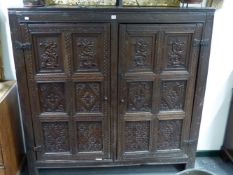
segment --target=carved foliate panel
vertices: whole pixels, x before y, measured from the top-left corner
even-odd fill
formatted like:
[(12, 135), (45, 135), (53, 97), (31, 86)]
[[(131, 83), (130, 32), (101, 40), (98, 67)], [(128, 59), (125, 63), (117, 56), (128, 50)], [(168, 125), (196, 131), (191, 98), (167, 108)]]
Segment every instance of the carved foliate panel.
[(78, 152), (85, 152), (102, 151), (103, 149), (103, 143), (102, 126), (102, 122), (100, 121), (80, 121), (78, 122), (77, 123), (77, 140)]
[(42, 125), (43, 136), (44, 144), (44, 148), (45, 152), (69, 152), (70, 150), (69, 135), (68, 126), (68, 122), (43, 122)]
[(188, 58), (189, 47), (190, 47), (189, 39), (188, 35), (186, 36), (178, 36), (180, 35), (174, 36), (169, 36), (169, 34), (166, 38), (166, 45), (167, 49), (165, 54), (166, 56), (166, 61), (164, 66), (165, 70), (187, 70)]
[[(99, 42), (97, 35), (96, 37), (91, 37), (85, 36), (87, 37), (75, 36), (74, 34), (73, 41), (74, 39), (73, 48), (74, 53), (75, 69), (77, 71), (98, 71), (100, 70), (100, 66), (99, 57), (97, 48), (98, 46), (98, 49), (101, 49), (101, 45), (100, 47)], [(103, 42), (102, 45), (103, 47)]]
[(132, 112), (137, 111), (147, 112), (151, 111), (152, 105), (152, 93), (153, 89), (152, 88), (152, 82), (129, 82), (128, 85), (128, 112)]
[(129, 71), (138, 71), (147, 70), (152, 71), (153, 66), (152, 55), (153, 37), (130, 37), (130, 43), (131, 57), (129, 65)]
[(148, 121), (128, 121), (126, 122), (125, 123), (124, 135), (125, 143), (125, 152), (141, 151), (145, 151), (149, 150), (150, 132), (150, 122)]
[(184, 80), (173, 80), (171, 81), (162, 81), (161, 85), (160, 86), (161, 90), (160, 109), (162, 111), (179, 110), (183, 110), (184, 108), (185, 99), (186, 87), (186, 83), (188, 83)]
[(66, 109), (65, 104), (65, 84), (63, 83), (40, 83), (38, 84), (38, 88), (40, 103), (40, 108), (42, 112), (65, 112)]
[(101, 104), (100, 100), (101, 94), (101, 83), (99, 82), (79, 82), (81, 83), (76, 83), (76, 111), (79, 112), (91, 112), (89, 113), (97, 112), (101, 112)]
[(162, 120), (164, 121), (159, 121), (159, 125), (158, 140), (157, 149), (160, 150), (174, 149), (178, 149), (180, 148), (182, 129), (182, 121), (180, 120)]
[(40, 36), (34, 37), (36, 43), (34, 49), (36, 49), (36, 62), (37, 72), (41, 73), (45, 72), (62, 72), (64, 68), (63, 69), (63, 64), (61, 52), (62, 49), (61, 42), (62, 44), (61, 39), (59, 35), (54, 35), (50, 36)]

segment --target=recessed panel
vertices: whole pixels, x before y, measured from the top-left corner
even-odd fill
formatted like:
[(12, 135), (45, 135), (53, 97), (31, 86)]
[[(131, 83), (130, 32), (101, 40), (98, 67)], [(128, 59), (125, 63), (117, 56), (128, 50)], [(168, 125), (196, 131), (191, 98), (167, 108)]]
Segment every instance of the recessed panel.
[(175, 149), (179, 149), (181, 145), (180, 146), (181, 142), (182, 126), (182, 120), (161, 120), (163, 121), (159, 121), (158, 139), (157, 148), (159, 150), (166, 150)]
[(101, 83), (99, 82), (80, 82), (75, 84), (76, 105), (76, 112), (80, 113), (84, 113), (89, 112), (87, 113), (101, 112), (101, 103), (100, 99), (101, 95)]
[(62, 43), (60, 34), (42, 34), (40, 35), (35, 35), (33, 36), (35, 47), (34, 45), (34, 49), (36, 54), (36, 68), (38, 73), (52, 73), (63, 72), (64, 69), (63, 64), (62, 47), (61, 43)]
[[(153, 59), (152, 55), (153, 51), (151, 50), (155, 49), (153, 47), (153, 37), (139, 36), (135, 37), (131, 36), (129, 36), (129, 41), (128, 45), (129, 49), (129, 53), (125, 53), (126, 54), (130, 54), (130, 61), (128, 64), (128, 71), (132, 72), (145, 71), (152, 71), (153, 67)], [(127, 50), (125, 51), (127, 52)]]
[(100, 121), (80, 121), (75, 123), (77, 123), (77, 146), (78, 152), (85, 152), (102, 151), (103, 149), (103, 139), (102, 122)]
[(124, 135), (125, 143), (125, 152), (144, 151), (148, 151), (149, 149), (150, 131), (150, 122), (148, 121), (128, 121), (126, 122), (125, 123)]
[(73, 55), (75, 70), (75, 72), (93, 72), (100, 71), (100, 59), (103, 59), (103, 42), (101, 42), (101, 40), (100, 36), (91, 34), (86, 36), (81, 36), (74, 34), (72, 38), (73, 38), (73, 49), (74, 55)]
[(128, 112), (136, 112), (134, 111), (140, 112), (138, 111), (145, 112), (150, 112), (152, 108), (152, 91), (153, 93), (152, 86), (152, 82), (146, 82), (140, 81), (142, 82), (128, 82)]
[(65, 103), (65, 84), (63, 83), (39, 83), (38, 86), (39, 97), (40, 103), (40, 108), (41, 112), (65, 112), (66, 108)]
[(69, 135), (68, 126), (68, 122), (43, 122), (42, 125), (43, 136), (44, 144), (44, 148), (45, 152), (51, 153), (54, 152), (69, 152), (70, 150)]
[(178, 34), (177, 35), (173, 34), (167, 34), (165, 38), (165, 43), (166, 43), (164, 52), (163, 65), (163, 70), (166, 71), (186, 70), (188, 70), (188, 62), (189, 56), (188, 54), (191, 46), (190, 45), (190, 35), (186, 34), (182, 35)]
[(169, 80), (165, 81), (162, 81), (160, 85), (160, 111), (183, 111), (184, 109), (185, 100), (186, 86), (187, 82), (184, 80)]

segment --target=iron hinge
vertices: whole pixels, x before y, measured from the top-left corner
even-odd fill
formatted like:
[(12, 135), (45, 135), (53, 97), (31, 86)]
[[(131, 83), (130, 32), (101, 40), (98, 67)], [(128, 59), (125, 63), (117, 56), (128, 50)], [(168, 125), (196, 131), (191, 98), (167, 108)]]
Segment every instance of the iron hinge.
[(42, 147), (43, 146), (40, 145), (36, 146), (32, 148), (34, 152), (38, 152), (42, 151)]
[(208, 39), (201, 39), (203, 40), (194, 39), (193, 44), (194, 47), (196, 47), (200, 46), (205, 47), (209, 46), (210, 42), (209, 44), (210, 40)]
[(18, 49), (24, 50), (29, 49), (33, 48), (32, 47), (32, 44), (28, 42), (24, 43), (22, 43), (18, 41), (16, 41), (15, 44), (15, 48)]
[(197, 139), (192, 139), (190, 140), (184, 140), (185, 145), (186, 144), (191, 144), (189, 145), (197, 143)]

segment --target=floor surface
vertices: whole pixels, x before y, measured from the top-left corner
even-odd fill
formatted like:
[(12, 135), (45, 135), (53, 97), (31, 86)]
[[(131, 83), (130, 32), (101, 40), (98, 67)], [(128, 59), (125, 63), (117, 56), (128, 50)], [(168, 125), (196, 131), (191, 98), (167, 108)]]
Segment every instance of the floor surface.
[[(40, 175), (174, 175), (181, 170), (179, 166), (165, 165), (163, 166), (141, 166), (125, 167), (103, 168), (90, 168), (72, 169), (50, 170), (46, 170), (40, 171)], [(230, 162), (223, 161), (221, 158), (217, 157), (200, 157), (196, 158), (195, 168), (199, 169), (203, 169), (211, 172), (215, 174), (216, 175), (233, 175), (233, 164)], [(21, 175), (27, 175), (26, 173), (22, 173)]]

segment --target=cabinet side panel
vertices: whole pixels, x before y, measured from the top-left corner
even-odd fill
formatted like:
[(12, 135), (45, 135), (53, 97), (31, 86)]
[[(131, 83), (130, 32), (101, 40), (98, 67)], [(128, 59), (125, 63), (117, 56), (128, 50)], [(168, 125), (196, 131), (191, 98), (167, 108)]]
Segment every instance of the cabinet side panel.
[(206, 21), (204, 27), (202, 38), (202, 40), (208, 40), (208, 45), (202, 45), (201, 47), (198, 65), (197, 72), (196, 88), (195, 89), (194, 101), (192, 117), (190, 135), (190, 141), (194, 141), (193, 144), (190, 144), (189, 149), (189, 161), (186, 166), (186, 168), (190, 168), (194, 167), (196, 150), (197, 148), (197, 142), (199, 134), (199, 131), (201, 119), (205, 93), (206, 83), (208, 72), (209, 60), (211, 45), (212, 32), (214, 16), (214, 13), (210, 12), (206, 14)]
[(24, 58), (24, 55), (22, 50), (16, 49), (15, 45), (16, 41), (22, 41), (21, 35), (21, 31), (19, 25), (17, 15), (13, 13), (9, 13), (9, 17), (11, 33), (13, 49), (15, 64), (17, 80), (20, 103), (23, 120), (24, 131), (26, 146), (27, 155), (28, 161), (28, 165), (29, 171), (31, 175), (35, 175), (36, 174), (34, 166), (35, 156), (35, 155), (32, 149), (31, 149), (34, 145), (34, 136), (32, 126), (30, 104), (28, 93), (27, 79), (26, 74)]

